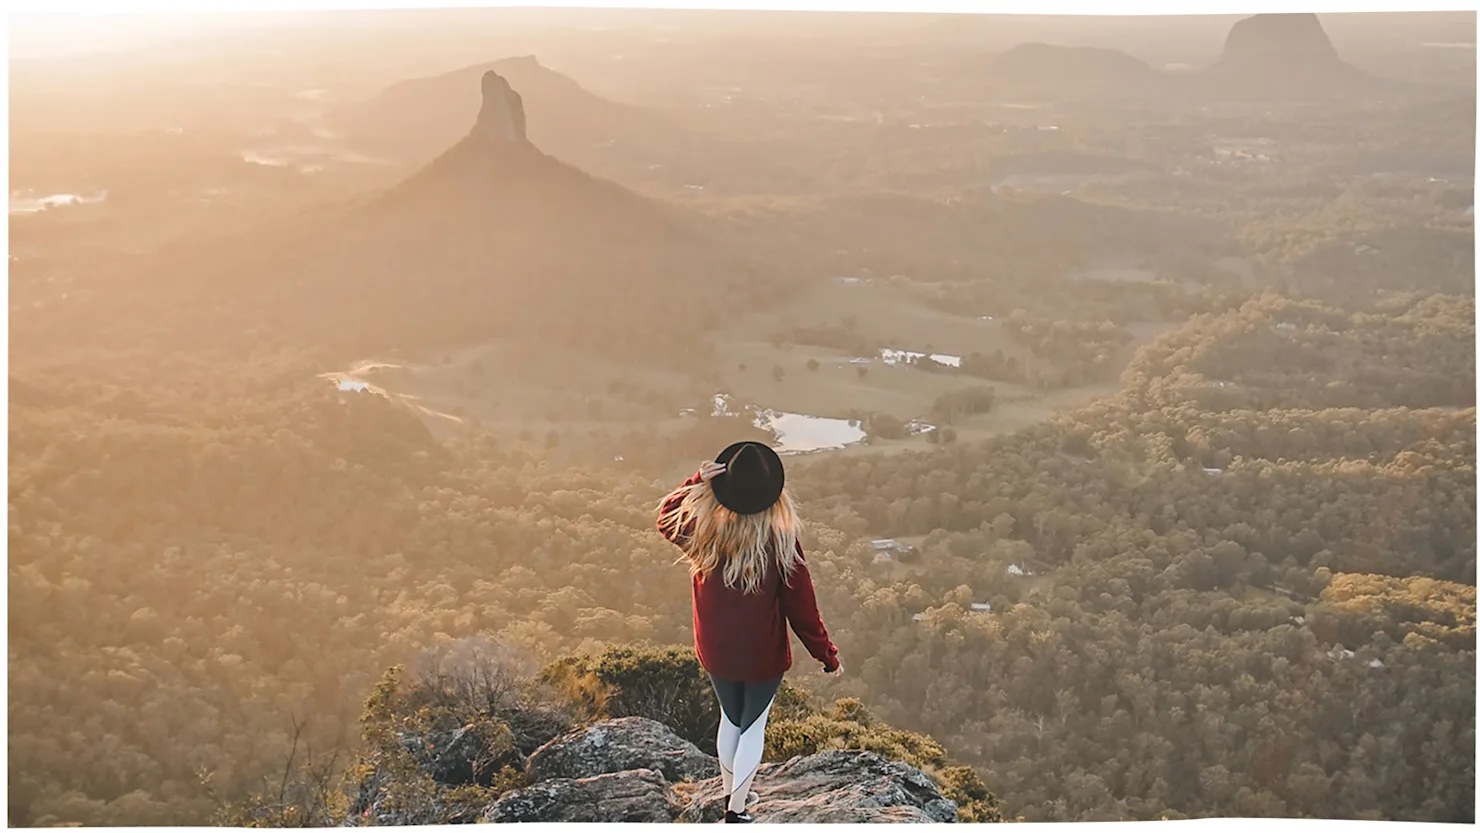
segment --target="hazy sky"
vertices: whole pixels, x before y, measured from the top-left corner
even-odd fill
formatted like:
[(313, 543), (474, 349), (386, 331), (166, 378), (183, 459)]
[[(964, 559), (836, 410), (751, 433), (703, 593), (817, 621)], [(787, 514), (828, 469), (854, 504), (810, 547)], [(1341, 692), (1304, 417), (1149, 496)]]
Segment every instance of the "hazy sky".
[[(327, 9), (367, 9), (429, 10), (453, 7), (492, 7), (506, 4), (469, 0), (266, 0), (211, 3), (219, 11), (199, 12), (202, 0), (162, 0), (108, 4), (90, 0), (20, 0), (11, 4), (24, 10), (8, 15), (10, 58), (48, 57), (136, 48), (164, 40), (240, 27), (265, 28), (330, 26), (336, 29), (383, 26), (392, 15), (322, 14)], [(1285, 0), (1161, 0), (1117, 0), (1114, 4), (1079, 0), (805, 0), (648, 0), (645, 7), (820, 9), (867, 11), (935, 11), (1013, 13), (1037, 17), (1059, 13), (1135, 15), (1150, 14), (1246, 15), (1260, 12), (1289, 10)], [(623, 7), (623, 0), (585, 0), (583, 9), (527, 8), (556, 5), (545, 0), (521, 0), (522, 10), (506, 9), (503, 14), (543, 18), (541, 22), (554, 23), (574, 17), (596, 19), (611, 12), (589, 7)], [(1329, 13), (1345, 11), (1400, 11), (1404, 4), (1307, 0), (1299, 10)], [(1423, 3), (1423, 11), (1465, 10), (1470, 4), (1452, 1)], [(1473, 25), (1454, 33), (1454, 40), (1474, 41)], [(197, 11), (192, 14), (179, 13), (183, 9)]]
[(11, 58), (44, 57), (107, 50), (134, 48), (156, 41), (205, 32), (225, 30), (248, 24), (260, 26), (281, 26), (298, 24), (313, 17), (312, 12), (258, 12), (249, 14), (217, 13), (188, 15), (155, 13), (91, 14), (22, 13), (9, 16), (9, 45)]

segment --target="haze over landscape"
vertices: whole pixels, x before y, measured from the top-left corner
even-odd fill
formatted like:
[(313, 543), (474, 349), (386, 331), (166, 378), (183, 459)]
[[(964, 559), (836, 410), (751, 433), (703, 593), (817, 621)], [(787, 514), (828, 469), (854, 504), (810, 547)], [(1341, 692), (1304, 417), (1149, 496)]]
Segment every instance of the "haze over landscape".
[[(504, 9), (266, 15), (73, 40), (45, 18), (17, 19), (10, 63), (9, 823), (16, 826), (437, 824), (470, 821), (578, 821), (618, 798), (628, 821), (711, 821), (715, 707), (694, 661), (688, 576), (652, 525), (656, 501), (729, 442), (757, 438), (784, 453), (821, 609), (849, 671), (837, 681), (799, 660), (767, 733), (767, 778), (832, 791), (810, 804), (763, 796), (757, 821), (1100, 821), (1214, 817), (1475, 821), (1475, 14), (1456, 13), (1099, 17)], [(571, 762), (581, 734), (645, 717), (643, 743), (673, 746), (661, 764)]]

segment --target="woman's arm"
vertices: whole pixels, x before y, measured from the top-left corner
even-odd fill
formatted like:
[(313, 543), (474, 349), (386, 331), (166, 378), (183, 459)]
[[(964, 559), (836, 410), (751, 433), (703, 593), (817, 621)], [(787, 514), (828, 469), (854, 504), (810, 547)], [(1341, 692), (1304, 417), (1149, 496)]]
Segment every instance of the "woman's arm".
[(692, 530), (674, 530), (674, 520), (672, 515), (683, 500), (686, 488), (698, 484), (702, 479), (702, 472), (696, 472), (665, 498), (658, 511), (657, 526), (659, 532), (668, 540), (676, 544)]
[(798, 560), (789, 581), (782, 581), (780, 591), (780, 602), (782, 611), (793, 630), (811, 655), (824, 665), (824, 671), (831, 673), (839, 667), (838, 652), (831, 640), (818, 609), (814, 588), (802, 548), (799, 541), (797, 547)]

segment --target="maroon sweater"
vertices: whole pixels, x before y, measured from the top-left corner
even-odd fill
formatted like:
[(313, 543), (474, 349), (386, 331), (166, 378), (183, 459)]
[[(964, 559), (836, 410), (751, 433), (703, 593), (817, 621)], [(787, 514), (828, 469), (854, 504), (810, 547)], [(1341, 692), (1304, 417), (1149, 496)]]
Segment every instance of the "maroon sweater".
[[(765, 572), (758, 592), (748, 594), (724, 584), (722, 570), (717, 569), (706, 578), (694, 577), (692, 583), (693, 615), (696, 651), (700, 665), (714, 677), (744, 682), (765, 682), (781, 676), (793, 665), (787, 627), (788, 623), (810, 653), (829, 673), (838, 667), (838, 654), (821, 619), (810, 574), (799, 542), (798, 561), (788, 583), (781, 580), (779, 567), (773, 563)], [(671, 498), (660, 508), (658, 530), (670, 541), (680, 546), (693, 529), (675, 530), (664, 526), (661, 519), (678, 505), (678, 498)], [(683, 486), (695, 485), (702, 480), (697, 473), (684, 482)]]

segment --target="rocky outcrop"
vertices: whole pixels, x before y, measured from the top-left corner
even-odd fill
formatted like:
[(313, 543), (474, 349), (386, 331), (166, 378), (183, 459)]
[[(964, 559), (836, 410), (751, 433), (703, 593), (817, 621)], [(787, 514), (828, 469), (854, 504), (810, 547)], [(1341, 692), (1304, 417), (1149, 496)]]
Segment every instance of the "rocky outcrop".
[[(606, 720), (568, 733), (546, 743), (529, 757), (524, 786), (504, 793), (491, 802), (456, 786), (468, 784), (471, 765), (489, 752), (477, 739), (485, 733), (468, 730), (442, 732), (418, 742), (403, 736), (400, 743), (412, 753), (418, 769), (437, 783), (392, 800), (387, 798), (395, 776), (378, 769), (361, 780), (346, 825), (544, 822), (708, 823), (722, 820), (725, 807), (717, 762), (659, 722), (643, 718)], [(762, 766), (752, 787), (748, 808), (758, 823), (936, 823), (957, 821), (957, 804), (944, 797), (933, 780), (919, 769), (863, 750), (831, 750)], [(443, 759), (434, 756), (432, 746), (445, 753)]]
[[(955, 823), (957, 805), (942, 796), (933, 781), (916, 768), (863, 751), (835, 750), (762, 766), (749, 805), (756, 823)], [(504, 795), (478, 818), (484, 822), (667, 822), (710, 823), (722, 820), (725, 808), (721, 779), (671, 784), (655, 769), (637, 769), (582, 778), (557, 778)]]
[[(714, 822), (723, 819), (723, 788), (716, 761), (659, 723), (641, 717), (604, 721), (552, 740), (530, 757), (528, 772), (532, 785), (507, 793), (481, 813), (480, 820), (490, 822)], [(943, 796), (934, 782), (919, 769), (863, 751), (833, 750), (762, 767), (753, 785), (749, 806), (757, 822), (814, 823), (956, 822), (956, 804)]]
[[(754, 784), (750, 810), (757, 823), (948, 823), (957, 821), (957, 805), (942, 795), (934, 782), (917, 768), (864, 751), (832, 750), (779, 763), (762, 765)], [(715, 822), (724, 818), (723, 787), (718, 778), (689, 786), (681, 785), (675, 789), (685, 797), (681, 822)]]
[(562, 778), (543, 782), (506, 794), (487, 809), (478, 819), (485, 823), (538, 822), (615, 822), (670, 823), (681, 814), (683, 808), (672, 788), (660, 773), (650, 769), (638, 769), (575, 779)]
[(650, 770), (658, 772), (669, 782), (710, 778), (719, 776), (718, 760), (705, 754), (661, 723), (647, 718), (627, 717), (602, 722), (555, 739), (537, 750), (530, 758), (527, 771), (531, 780), (580, 779), (632, 770)]
[(522, 97), (512, 89), (507, 80), (492, 70), (487, 70), (482, 77), (482, 104), (471, 135), (493, 144), (527, 143), (525, 115)]

